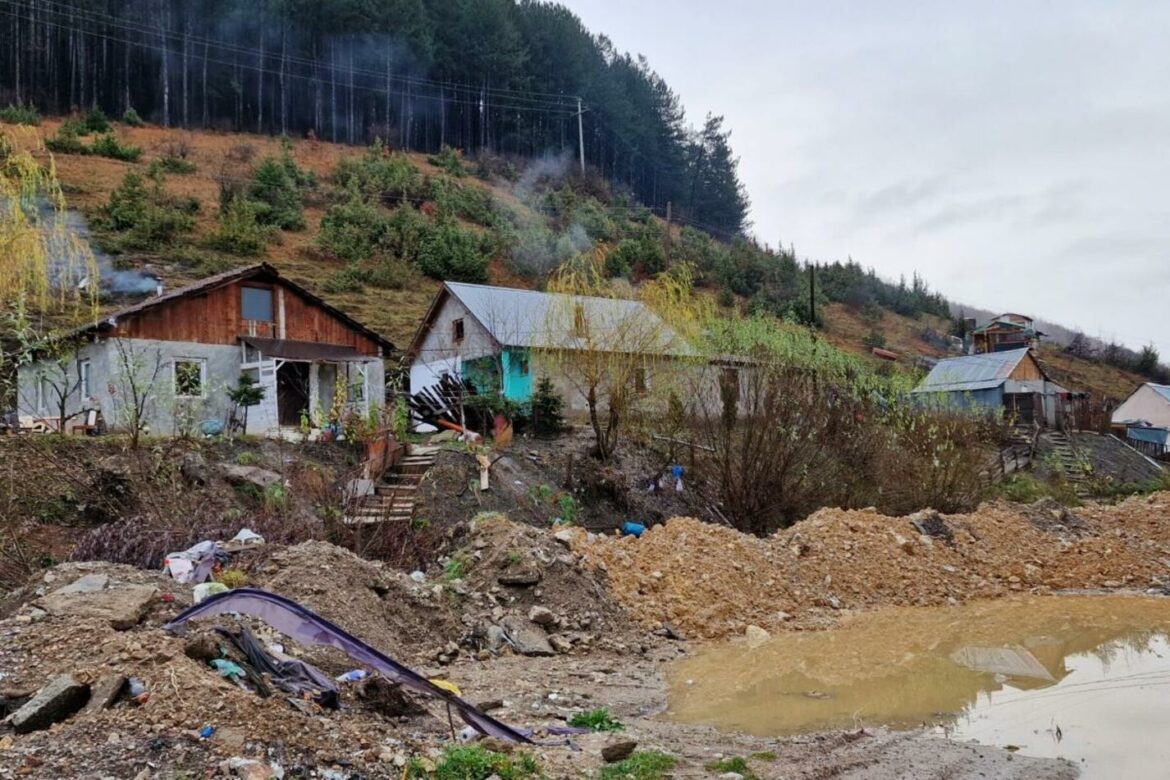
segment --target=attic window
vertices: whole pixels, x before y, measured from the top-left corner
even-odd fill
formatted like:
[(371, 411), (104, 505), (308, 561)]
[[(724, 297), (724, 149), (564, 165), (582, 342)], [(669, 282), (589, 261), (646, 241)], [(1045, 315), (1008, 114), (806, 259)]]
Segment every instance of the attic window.
[(583, 337), (587, 335), (588, 329), (588, 325), (586, 317), (584, 304), (576, 304), (574, 308), (573, 335), (579, 337)]
[(462, 318), (452, 321), (452, 339), (454, 343), (461, 343), (464, 338), (464, 322)]
[(267, 322), (273, 322), (272, 290), (267, 288), (251, 287), (243, 286), (241, 290), (241, 315), (244, 320)]

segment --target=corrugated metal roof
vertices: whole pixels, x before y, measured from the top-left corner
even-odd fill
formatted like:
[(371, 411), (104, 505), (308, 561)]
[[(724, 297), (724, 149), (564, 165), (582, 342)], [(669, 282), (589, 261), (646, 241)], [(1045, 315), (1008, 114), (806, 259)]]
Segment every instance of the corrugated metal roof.
[(995, 387), (1003, 383), (1029, 351), (1025, 348), (1014, 350), (957, 357), (941, 360), (913, 392), (919, 393), (928, 392), (974, 391)]
[(1151, 383), (1147, 383), (1150, 388), (1163, 397), (1168, 401), (1170, 401), (1170, 386)]
[[(447, 282), (446, 286), (502, 346), (553, 349), (607, 348), (612, 350), (664, 354), (689, 354), (689, 348), (650, 308), (638, 301), (547, 293), (535, 291), (473, 284)], [(585, 335), (576, 327), (580, 319), (585, 323)]]

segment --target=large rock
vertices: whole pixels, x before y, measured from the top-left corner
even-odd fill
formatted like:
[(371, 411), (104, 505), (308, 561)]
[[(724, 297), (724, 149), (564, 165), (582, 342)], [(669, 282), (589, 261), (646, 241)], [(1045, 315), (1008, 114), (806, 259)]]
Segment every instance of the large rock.
[(556, 622), (555, 614), (549, 609), (543, 606), (535, 605), (528, 611), (528, 619), (534, 623), (546, 627)]
[(633, 753), (637, 746), (638, 742), (629, 740), (625, 740), (609, 744), (603, 747), (601, 752), (604, 761), (608, 763), (615, 763), (623, 760), (627, 758)]
[(71, 675), (60, 675), (42, 689), (30, 700), (11, 716), (11, 723), (16, 732), (23, 733), (44, 729), (74, 714), (86, 704), (90, 694), (89, 686), (79, 681)]
[(209, 478), (210, 471), (206, 460), (200, 453), (192, 451), (184, 454), (180, 462), (180, 472), (186, 481), (195, 485), (205, 485)]
[(267, 489), (270, 485), (280, 483), (283, 478), (275, 472), (255, 466), (249, 466), (230, 463), (221, 463), (219, 467), (227, 481), (234, 484), (251, 484), (262, 489)]
[(502, 622), (505, 635), (517, 652), (527, 656), (552, 656), (556, 654), (549, 642), (545, 632), (538, 626), (525, 619), (514, 617), (506, 617)]
[(116, 584), (111, 587), (107, 575), (91, 574), (82, 577), (78, 580), (51, 593), (41, 599), (39, 605), (52, 615), (103, 619), (108, 620), (111, 626), (118, 630), (128, 629), (138, 624), (156, 599), (158, 592), (156, 588), (142, 585)]

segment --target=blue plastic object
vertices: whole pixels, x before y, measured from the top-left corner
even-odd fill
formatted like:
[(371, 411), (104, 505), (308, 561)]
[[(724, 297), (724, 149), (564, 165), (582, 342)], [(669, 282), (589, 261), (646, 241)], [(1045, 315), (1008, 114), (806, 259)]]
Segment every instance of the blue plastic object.
[(621, 527), (621, 534), (637, 537), (641, 537), (645, 530), (645, 525), (631, 521), (626, 521)]
[(208, 739), (216, 732), (216, 727), (211, 725), (207, 725), (200, 730), (200, 739)]

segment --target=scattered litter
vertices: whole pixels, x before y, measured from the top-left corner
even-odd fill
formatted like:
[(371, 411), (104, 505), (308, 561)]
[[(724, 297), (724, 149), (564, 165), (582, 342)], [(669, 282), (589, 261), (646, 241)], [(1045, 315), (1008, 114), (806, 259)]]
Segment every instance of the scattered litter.
[(212, 725), (207, 725), (202, 728), (199, 733), (201, 739), (206, 740), (210, 738), (216, 731), (216, 727)]
[(626, 521), (621, 527), (621, 532), (623, 535), (641, 538), (646, 529), (643, 524), (632, 521)]
[(218, 672), (221, 676), (229, 678), (244, 678), (246, 674), (243, 668), (236, 663), (232, 661), (224, 659), (213, 659), (210, 663)]
[(425, 582), (426, 578), (425, 573), (419, 570), (414, 570), (416, 571), (411, 572), (409, 576), (411, 580), (417, 583), (421, 583)]
[(442, 700), (459, 714), (464, 721), (484, 734), (513, 742), (530, 742), (523, 734), (485, 714), (461, 698), (437, 686), (404, 665), (400, 664), (299, 604), (278, 595), (254, 588), (238, 588), (189, 608), (165, 626), (165, 630), (181, 633), (191, 619), (234, 612), (250, 615), (264, 621), (280, 632), (308, 646), (329, 646), (339, 649), (355, 660), (371, 667), (391, 681), (411, 690)]
[(229, 542), (241, 545), (260, 545), (265, 543), (264, 538), (250, 529), (246, 528), (242, 528)]
[(368, 676), (368, 672), (363, 669), (355, 669), (339, 675), (334, 679), (338, 682), (349, 683), (357, 682), (364, 679)]
[(212, 596), (227, 592), (230, 589), (225, 585), (218, 582), (206, 582), (195, 586), (193, 590), (193, 600), (196, 605), (201, 602)]
[(182, 584), (203, 583), (209, 578), (216, 562), (224, 562), (228, 559), (221, 543), (209, 540), (205, 540), (184, 551), (168, 553), (164, 558), (163, 567), (174, 579)]

